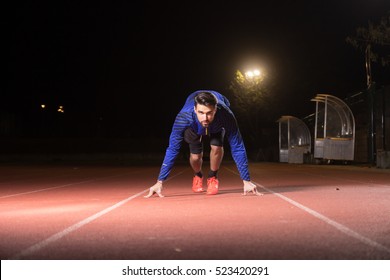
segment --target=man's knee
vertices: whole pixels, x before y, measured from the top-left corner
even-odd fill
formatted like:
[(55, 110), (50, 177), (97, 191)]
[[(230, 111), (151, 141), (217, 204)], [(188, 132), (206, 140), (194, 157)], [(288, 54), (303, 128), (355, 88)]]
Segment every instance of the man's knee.
[(190, 159), (193, 161), (197, 161), (202, 160), (203, 154), (204, 153), (195, 153), (197, 154), (193, 153), (190, 153)]
[(211, 152), (216, 154), (223, 153), (224, 149), (223, 150), (223, 146), (210, 145)]

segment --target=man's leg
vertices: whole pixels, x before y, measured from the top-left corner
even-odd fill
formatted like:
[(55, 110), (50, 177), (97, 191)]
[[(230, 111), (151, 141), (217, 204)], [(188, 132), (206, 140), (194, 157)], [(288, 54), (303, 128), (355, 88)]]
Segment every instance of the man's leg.
[(193, 192), (203, 192), (203, 177), (202, 173), (203, 155), (203, 145), (201, 140), (201, 136), (197, 134), (189, 128), (184, 132), (184, 140), (189, 144), (190, 152), (190, 156), (189, 161), (190, 165), (194, 171), (194, 174), (192, 188)]
[[(224, 155), (224, 148), (221, 146), (217, 146), (211, 145), (210, 156), (210, 168), (211, 172), (218, 172), (219, 169)], [(216, 173), (215, 176), (216, 178)]]
[(202, 153), (196, 154), (190, 153), (190, 157), (189, 161), (192, 168), (193, 169), (195, 174), (199, 174), (200, 171), (201, 173), (203, 161), (203, 151)]
[(224, 150), (223, 145), (225, 132), (224, 130), (220, 131), (222, 132), (211, 135), (210, 144), (210, 170), (208, 175), (207, 184), (207, 194), (214, 195), (218, 193), (219, 183), (217, 174), (219, 170), (224, 154)]
[(203, 180), (202, 169), (203, 157), (202, 159), (203, 153), (197, 154), (190, 153), (190, 157), (189, 161), (191, 166), (194, 171), (194, 174), (192, 188), (193, 192), (198, 193), (203, 192)]

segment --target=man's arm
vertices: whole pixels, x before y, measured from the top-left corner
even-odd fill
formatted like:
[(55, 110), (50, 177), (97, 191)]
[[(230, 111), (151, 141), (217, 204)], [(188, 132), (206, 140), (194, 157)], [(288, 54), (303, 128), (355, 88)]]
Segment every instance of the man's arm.
[(241, 178), (243, 181), (244, 187), (243, 196), (251, 192), (256, 195), (260, 196), (264, 194), (257, 191), (257, 185), (250, 181), (250, 177), (248, 161), (246, 150), (239, 128), (236, 120), (232, 112), (228, 112), (231, 113), (227, 115), (226, 121), (227, 121), (225, 129), (227, 130), (227, 135), (231, 150), (232, 156), (235, 162)]
[(232, 156), (236, 164), (238, 170), (240, 174), (241, 179), (246, 181), (250, 181), (250, 176), (249, 171), (248, 160), (246, 150), (239, 128), (236, 120), (232, 112), (227, 111), (224, 117), (226, 135), (229, 142), (230, 147)]
[(173, 125), (169, 140), (169, 144), (167, 149), (165, 155), (160, 171), (157, 182), (151, 187), (150, 187), (148, 195), (144, 196), (146, 198), (150, 198), (155, 192), (159, 197), (163, 197), (162, 192), (163, 187), (163, 183), (169, 175), (176, 159), (180, 151), (181, 146), (184, 136), (184, 131), (189, 123), (188, 118), (186, 118), (186, 113), (179, 113), (177, 116)]
[(169, 139), (169, 144), (166, 150), (165, 156), (159, 173), (158, 180), (163, 181), (168, 177), (170, 172), (173, 167), (175, 161), (180, 151), (182, 142), (184, 137), (184, 133), (185, 129), (189, 126), (188, 113), (184, 113), (180, 112), (177, 116), (173, 125), (171, 133)]

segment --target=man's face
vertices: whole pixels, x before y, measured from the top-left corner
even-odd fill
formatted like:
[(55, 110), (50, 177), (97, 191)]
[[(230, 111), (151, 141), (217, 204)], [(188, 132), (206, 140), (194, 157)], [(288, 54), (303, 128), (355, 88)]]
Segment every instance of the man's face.
[(194, 108), (195, 111), (198, 119), (202, 126), (204, 127), (208, 127), (209, 125), (213, 120), (215, 116), (216, 111), (216, 107), (209, 105), (211, 106), (199, 105), (201, 104), (196, 104)]

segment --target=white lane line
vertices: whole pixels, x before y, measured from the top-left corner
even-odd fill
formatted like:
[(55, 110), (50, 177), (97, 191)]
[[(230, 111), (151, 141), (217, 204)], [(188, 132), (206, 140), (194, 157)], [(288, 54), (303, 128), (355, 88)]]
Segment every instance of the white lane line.
[[(275, 192), (254, 181), (251, 182), (255, 183), (259, 187), (275, 195), (289, 203), (308, 213), (313, 216), (332, 226), (343, 233), (356, 239), (365, 244), (370, 246), (390, 253), (390, 248), (387, 247), (369, 238), (364, 236), (345, 226), (319, 213), (314, 210), (303, 205), (285, 196)], [(233, 170), (225, 167), (224, 168), (237, 175), (240, 175)]]
[(148, 189), (140, 192), (121, 201), (95, 214), (69, 227), (60, 232), (59, 232), (40, 242), (35, 244), (15, 255), (11, 259), (17, 260), (21, 258), (32, 254), (42, 249), (52, 243), (60, 239), (74, 231), (91, 222), (106, 214), (119, 207), (131, 200), (139, 196), (148, 190)]
[(129, 173), (125, 174), (122, 174), (109, 176), (96, 179), (92, 179), (84, 181), (77, 182), (68, 184), (51, 187), (40, 189), (24, 192), (12, 194), (10, 195), (0, 196), (0, 199), (8, 198), (18, 196), (31, 194), (40, 192), (62, 188), (81, 184), (94, 182), (106, 179), (111, 178), (122, 176), (129, 175)]
[(351, 229), (313, 210), (287, 197), (273, 191), (267, 188), (256, 182), (253, 182), (258, 186), (271, 193), (286, 201), (302, 210), (323, 221), (332, 226), (343, 233), (352, 237), (370, 246), (390, 253), (390, 248), (387, 247), (358, 233)]
[[(84, 226), (104, 215), (118, 208), (124, 204), (130, 201), (144, 193), (150, 190), (148, 188), (144, 190), (121, 201), (83, 220), (77, 223), (72, 225), (65, 229), (51, 236), (46, 239), (31, 246), (14, 255), (10, 260), (18, 260), (22, 258), (35, 253), (46, 247), (52, 243), (58, 240)], [(167, 181), (171, 179), (180, 175), (186, 171), (184, 170), (166, 180)]]

